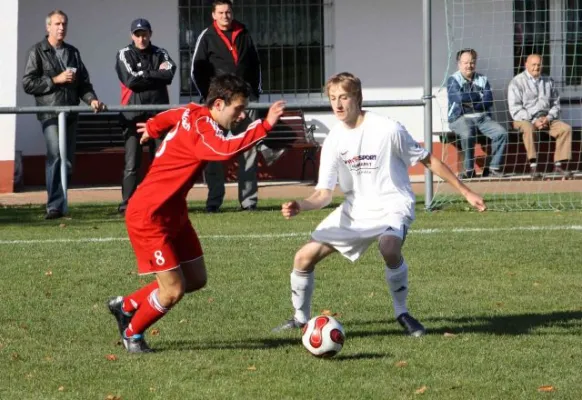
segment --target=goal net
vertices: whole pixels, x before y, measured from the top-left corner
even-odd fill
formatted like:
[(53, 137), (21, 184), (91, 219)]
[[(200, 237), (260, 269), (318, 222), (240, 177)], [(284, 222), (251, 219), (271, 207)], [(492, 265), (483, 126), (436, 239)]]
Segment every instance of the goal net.
[[(582, 209), (582, 166), (580, 160), (582, 118), (582, 0), (443, 0), (446, 8), (448, 51), (448, 63), (441, 87), (437, 96), (442, 129), (435, 141), (442, 142), (442, 158), (471, 187), (485, 196), (491, 210)], [(540, 54), (541, 75), (551, 77), (559, 97), (545, 91), (551, 84), (544, 79), (536, 80), (535, 67), (532, 75), (522, 74), (530, 54)], [(433, 207), (442, 207), (461, 201), (445, 183), (436, 182)], [(474, 49), (477, 54), (475, 72), (485, 77), (471, 76), (470, 70), (463, 69), (473, 56), (469, 49)], [(492, 101), (488, 102), (486, 83), (490, 86)], [(528, 66), (534, 66), (536, 58), (530, 56)], [(459, 63), (457, 59), (459, 50), (464, 50)], [(505, 144), (498, 136), (506, 134)]]

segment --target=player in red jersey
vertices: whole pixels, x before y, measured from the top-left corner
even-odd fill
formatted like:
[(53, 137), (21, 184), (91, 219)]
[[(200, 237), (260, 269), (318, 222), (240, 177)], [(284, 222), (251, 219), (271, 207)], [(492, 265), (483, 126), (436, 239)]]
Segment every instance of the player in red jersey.
[(244, 133), (234, 136), (227, 133), (237, 124), (244, 120), (250, 89), (244, 81), (233, 75), (225, 75), (213, 78), (205, 106), (191, 103), (184, 107), (168, 110), (138, 125), (138, 132), (142, 134), (142, 142), (152, 138), (157, 138), (168, 132), (145, 178), (131, 198), (126, 211), (126, 223), (129, 237), (137, 259), (139, 274), (156, 274), (156, 280), (126, 297), (119, 296), (111, 298), (107, 306), (117, 320), (119, 331), (125, 347), (131, 353), (151, 352), (143, 336), (145, 330), (165, 315), (186, 294), (200, 289), (206, 284), (207, 276), (201, 245), (188, 217), (186, 197), (198, 173), (203, 170), (207, 161), (224, 161), (247, 149), (266, 136), (284, 111), (285, 104), (282, 100), (272, 104), (265, 120), (257, 120), (250, 124)]

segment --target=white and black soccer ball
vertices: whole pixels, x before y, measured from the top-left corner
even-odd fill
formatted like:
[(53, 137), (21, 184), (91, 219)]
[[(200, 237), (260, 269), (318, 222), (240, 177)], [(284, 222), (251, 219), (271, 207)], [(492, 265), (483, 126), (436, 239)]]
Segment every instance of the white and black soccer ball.
[(321, 315), (313, 318), (303, 327), (302, 342), (305, 348), (313, 355), (317, 357), (332, 357), (341, 351), (345, 340), (345, 332), (341, 324), (334, 318), (330, 316)]

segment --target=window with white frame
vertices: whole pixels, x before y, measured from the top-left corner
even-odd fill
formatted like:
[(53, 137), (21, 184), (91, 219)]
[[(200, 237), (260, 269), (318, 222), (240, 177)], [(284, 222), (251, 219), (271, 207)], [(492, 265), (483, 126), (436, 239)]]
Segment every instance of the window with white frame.
[[(263, 94), (274, 95), (321, 93), (325, 77), (324, 9), (326, 5), (324, 0), (235, 0), (233, 6), (234, 18), (245, 24), (257, 46), (261, 63)], [(197, 91), (193, 88), (190, 78), (190, 63), (196, 40), (201, 31), (212, 23), (211, 10), (212, 0), (179, 0), (180, 55), (181, 75), (180, 90), (181, 96), (197, 99)]]
[(563, 90), (563, 94), (573, 94), (582, 84), (582, 0), (513, 0), (514, 16), (514, 73), (522, 72), (527, 56), (532, 53), (540, 53), (543, 58), (543, 73), (551, 76)]

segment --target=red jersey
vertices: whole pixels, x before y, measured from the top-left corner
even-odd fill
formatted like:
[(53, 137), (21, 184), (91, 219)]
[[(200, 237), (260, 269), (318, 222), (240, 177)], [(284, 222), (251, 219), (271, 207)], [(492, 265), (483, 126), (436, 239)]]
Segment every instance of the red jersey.
[(250, 147), (265, 136), (272, 127), (267, 121), (257, 120), (250, 124), (245, 132), (237, 135), (226, 134), (212, 118), (209, 108), (191, 103), (184, 107), (172, 109), (161, 113), (147, 121), (147, 130), (152, 138), (157, 138), (168, 132), (156, 153), (155, 158), (146, 176), (131, 198), (126, 212), (128, 224), (146, 227), (152, 225), (169, 229), (177, 229), (188, 219), (186, 197), (193, 185), (196, 176), (205, 166), (207, 161), (225, 161), (242, 151)]

